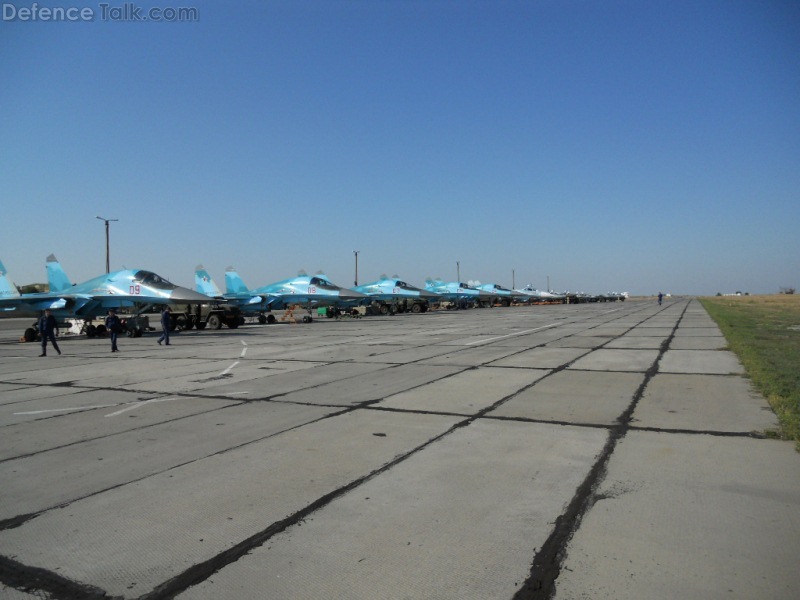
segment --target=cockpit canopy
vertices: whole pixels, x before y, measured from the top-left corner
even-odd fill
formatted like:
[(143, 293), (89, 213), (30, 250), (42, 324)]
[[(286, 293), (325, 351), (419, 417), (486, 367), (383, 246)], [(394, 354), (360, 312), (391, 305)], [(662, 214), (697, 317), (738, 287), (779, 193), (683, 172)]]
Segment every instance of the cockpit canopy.
[(310, 279), (310, 285), (315, 286), (322, 289), (326, 289), (334, 291), (340, 289), (339, 287), (333, 284), (329, 281), (323, 278), (315, 276)]
[(176, 286), (167, 280), (152, 272), (143, 270), (139, 270), (134, 276), (134, 280), (146, 286), (158, 289), (167, 290), (175, 289)]

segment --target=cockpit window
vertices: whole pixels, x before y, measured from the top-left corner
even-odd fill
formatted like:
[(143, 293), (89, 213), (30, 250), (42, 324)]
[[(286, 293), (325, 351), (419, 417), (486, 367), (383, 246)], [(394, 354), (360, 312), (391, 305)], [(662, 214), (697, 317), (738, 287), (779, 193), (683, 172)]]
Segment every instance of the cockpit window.
[(152, 272), (141, 270), (134, 275), (134, 279), (144, 285), (155, 288), (162, 289), (166, 289), (170, 290), (175, 288), (176, 286), (167, 280)]
[(312, 277), (310, 281), (310, 285), (315, 286), (319, 288), (333, 290), (338, 290), (338, 287), (327, 280), (323, 278), (317, 277)]
[(399, 280), (395, 282), (395, 287), (402, 288), (406, 288), (406, 289), (410, 287), (408, 283)]

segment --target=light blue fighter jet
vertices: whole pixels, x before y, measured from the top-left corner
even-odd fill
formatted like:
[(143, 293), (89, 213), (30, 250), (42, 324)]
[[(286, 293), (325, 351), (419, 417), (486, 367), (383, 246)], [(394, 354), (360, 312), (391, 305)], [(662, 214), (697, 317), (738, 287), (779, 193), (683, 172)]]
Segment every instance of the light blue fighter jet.
[[(102, 275), (79, 284), (73, 285), (54, 256), (50, 255), (47, 261), (48, 280), (55, 289), (42, 293), (20, 294), (16, 288), (8, 279), (5, 267), (0, 263), (0, 309), (9, 313), (50, 309), (58, 320), (73, 318), (87, 321), (106, 314), (109, 309), (131, 308), (138, 315), (157, 305), (195, 304), (212, 302), (210, 298), (204, 295), (174, 284), (150, 271), (137, 269), (118, 271)], [(25, 338), (35, 339), (36, 331), (31, 328), (25, 331)]]
[(416, 313), (427, 311), (429, 301), (439, 298), (438, 294), (411, 285), (401, 280), (395, 275), (392, 279), (383, 274), (380, 279), (374, 282), (355, 287), (352, 289), (370, 297), (378, 306), (379, 311), (384, 315), (396, 312), (403, 312), (408, 311)]
[(526, 301), (528, 297), (521, 293), (493, 283), (488, 283), (475, 286), (478, 289), (490, 294), (495, 302), (507, 307), (513, 302), (522, 302)]
[[(275, 321), (262, 313), (275, 309), (280, 310), (295, 305), (302, 305), (308, 309), (309, 315), (302, 317), (305, 322), (312, 321), (310, 314), (313, 308), (323, 306), (340, 306), (366, 300), (367, 296), (359, 292), (340, 287), (334, 284), (321, 272), (311, 277), (302, 271), (295, 277), (250, 290), (235, 270), (230, 266), (225, 273), (226, 291), (220, 296), (231, 303), (235, 303), (246, 313), (258, 313), (259, 321), (263, 323)], [(196, 285), (206, 293), (219, 291), (205, 270), (202, 277), (198, 268), (196, 275)], [(207, 276), (207, 281), (202, 280)]]
[(458, 308), (464, 308), (471, 305), (487, 302), (491, 302), (492, 296), (485, 292), (462, 282), (445, 282), (440, 279), (426, 279), (425, 286), (425, 290), (438, 294), (440, 299), (454, 302)]

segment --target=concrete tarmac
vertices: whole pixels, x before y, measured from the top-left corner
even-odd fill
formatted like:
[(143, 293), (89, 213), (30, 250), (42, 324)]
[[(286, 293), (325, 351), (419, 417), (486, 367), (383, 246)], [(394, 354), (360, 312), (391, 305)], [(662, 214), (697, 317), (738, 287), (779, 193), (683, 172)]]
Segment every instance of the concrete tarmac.
[(108, 339), (63, 338), (62, 354), (38, 358), (39, 345), (16, 342), (26, 322), (0, 321), (0, 598), (361, 599), (796, 598), (800, 583), (800, 458), (791, 444), (764, 437), (778, 423), (763, 398), (754, 392), (715, 324), (695, 299), (673, 299), (660, 306), (651, 301), (484, 309), (257, 326), (174, 334), (170, 347), (156, 345), (157, 333), (119, 340), (120, 353), (111, 353)]

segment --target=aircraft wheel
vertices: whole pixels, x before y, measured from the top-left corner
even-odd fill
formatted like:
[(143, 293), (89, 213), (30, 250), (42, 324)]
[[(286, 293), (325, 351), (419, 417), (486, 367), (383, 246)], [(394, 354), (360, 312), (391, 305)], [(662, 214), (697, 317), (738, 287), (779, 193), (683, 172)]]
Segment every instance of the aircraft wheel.
[(99, 337), (104, 337), (107, 333), (107, 328), (102, 324), (96, 327), (96, 335)]
[(23, 337), (26, 342), (32, 342), (36, 341), (37, 336), (37, 332), (34, 328), (30, 327), (24, 331)]
[(304, 315), (302, 320), (304, 324), (305, 323), (311, 323), (312, 321), (312, 317), (308, 315)]
[(266, 318), (267, 323), (270, 324), (274, 324), (276, 321), (277, 320), (275, 316), (271, 314), (269, 314)]
[(211, 314), (207, 320), (207, 324), (208, 328), (217, 330), (221, 328), (222, 324), (219, 316), (215, 314)]
[(96, 337), (97, 333), (97, 328), (93, 325), (88, 325), (86, 328), (86, 334), (88, 338), (92, 338)]
[(262, 325), (267, 323), (267, 317), (264, 315), (260, 315), (259, 314), (258, 319), (259, 324), (263, 324)]

